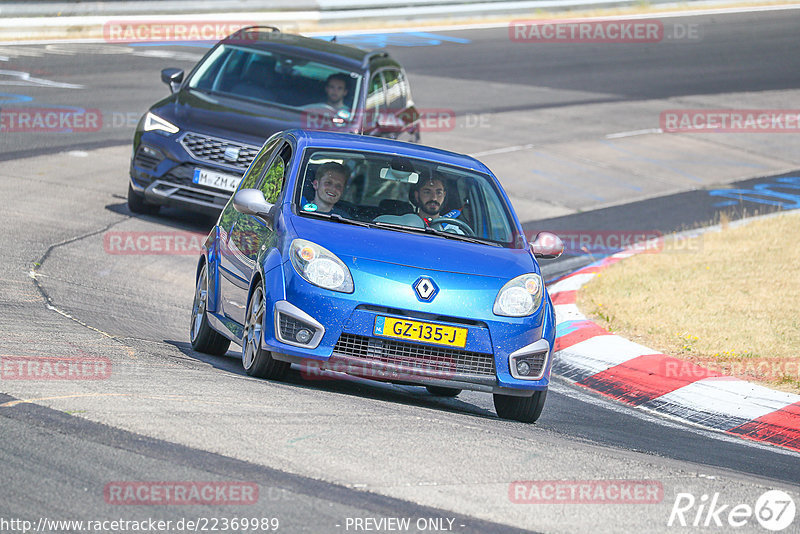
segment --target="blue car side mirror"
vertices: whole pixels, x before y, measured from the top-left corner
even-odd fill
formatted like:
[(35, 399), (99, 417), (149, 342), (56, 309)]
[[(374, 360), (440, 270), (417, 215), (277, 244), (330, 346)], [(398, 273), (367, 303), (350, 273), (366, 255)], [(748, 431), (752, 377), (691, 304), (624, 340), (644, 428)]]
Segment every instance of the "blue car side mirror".
[(262, 191), (255, 189), (241, 189), (233, 196), (233, 203), (234, 207), (238, 212), (255, 216), (260, 218), (266, 222), (268, 226), (272, 229), (272, 211), (275, 205), (266, 201)]

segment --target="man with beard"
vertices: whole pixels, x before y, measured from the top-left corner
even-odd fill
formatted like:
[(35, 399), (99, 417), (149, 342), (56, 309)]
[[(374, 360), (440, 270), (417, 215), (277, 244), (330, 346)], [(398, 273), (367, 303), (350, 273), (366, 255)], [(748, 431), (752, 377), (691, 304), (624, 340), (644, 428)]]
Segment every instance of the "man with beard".
[(417, 183), (413, 192), (413, 198), (414, 202), (417, 207), (417, 214), (422, 218), (427, 226), (431, 220), (440, 217), (440, 211), (446, 198), (447, 192), (443, 180), (435, 175)]
[[(447, 196), (447, 191), (444, 180), (435, 174), (432, 177), (424, 179), (417, 183), (412, 191), (412, 199), (417, 208), (417, 214), (423, 221), (426, 226), (430, 226), (431, 221), (441, 217), (452, 219), (458, 218), (462, 210), (456, 210), (443, 214), (440, 213)], [(464, 235), (464, 231), (456, 225), (444, 223), (442, 230)]]

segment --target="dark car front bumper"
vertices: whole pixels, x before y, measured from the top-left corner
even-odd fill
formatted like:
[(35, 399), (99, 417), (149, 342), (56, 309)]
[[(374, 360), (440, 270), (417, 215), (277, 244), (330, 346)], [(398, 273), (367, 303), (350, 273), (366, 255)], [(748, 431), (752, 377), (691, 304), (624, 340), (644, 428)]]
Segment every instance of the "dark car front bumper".
[(232, 193), (226, 190), (199, 184), (193, 181), (196, 169), (201, 169), (241, 178), (260, 147), (228, 139), (195, 132), (182, 131), (169, 136), (154, 132), (142, 132), (136, 137), (130, 168), (130, 182), (133, 190), (143, 195), (148, 203), (159, 205), (172, 205), (206, 213), (217, 214), (224, 208)]

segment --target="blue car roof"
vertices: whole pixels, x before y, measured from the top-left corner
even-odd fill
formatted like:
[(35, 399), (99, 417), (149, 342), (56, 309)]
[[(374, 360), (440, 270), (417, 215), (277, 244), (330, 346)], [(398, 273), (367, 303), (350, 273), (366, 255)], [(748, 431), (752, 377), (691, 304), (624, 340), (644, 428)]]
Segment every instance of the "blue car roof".
[(490, 170), (482, 163), (476, 159), (469, 156), (422, 145), (369, 136), (322, 131), (297, 129), (285, 132), (294, 136), (298, 143), (298, 149), (303, 149), (307, 147), (324, 148), (351, 149), (396, 154), (474, 170), (493, 176)]

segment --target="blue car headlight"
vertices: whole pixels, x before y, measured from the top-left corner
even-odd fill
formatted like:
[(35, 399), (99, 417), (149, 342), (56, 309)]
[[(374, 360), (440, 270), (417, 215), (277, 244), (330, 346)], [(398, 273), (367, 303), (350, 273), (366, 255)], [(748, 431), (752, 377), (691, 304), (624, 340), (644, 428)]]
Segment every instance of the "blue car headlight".
[(350, 272), (346, 265), (335, 255), (323, 247), (307, 240), (301, 239), (294, 239), (290, 246), (290, 256), (292, 264), (298, 274), (308, 282), (323, 288), (351, 294), (354, 290), (353, 280)]
[(539, 308), (544, 293), (542, 279), (538, 274), (530, 273), (516, 277), (504, 285), (497, 295), (493, 308), (493, 313), (500, 316), (521, 317), (530, 315)]
[(175, 125), (151, 112), (147, 112), (145, 116), (143, 127), (144, 131), (155, 131), (164, 134), (173, 134), (179, 132), (179, 128)]

